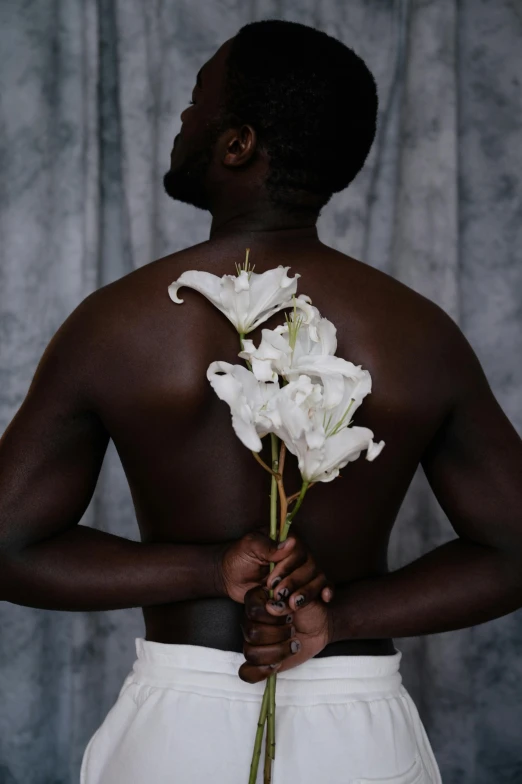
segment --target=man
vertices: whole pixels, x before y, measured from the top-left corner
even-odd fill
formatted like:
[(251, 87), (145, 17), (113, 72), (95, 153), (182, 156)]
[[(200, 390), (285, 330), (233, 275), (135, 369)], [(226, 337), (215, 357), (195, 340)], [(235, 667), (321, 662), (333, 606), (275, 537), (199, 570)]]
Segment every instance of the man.
[[(95, 610), (142, 606), (147, 636), (136, 640), (137, 659), (113, 707), (87, 746), (82, 765), (81, 784), (162, 782), (246, 784), (264, 682), (278, 664), (275, 774), (277, 782), (383, 781), (404, 784), (441, 782), (438, 766), (413, 701), (402, 684), (393, 638), (443, 632), (483, 623), (522, 606), (522, 442), (493, 395), (476, 355), (457, 325), (438, 306), (392, 278), (321, 243), (315, 221), (332, 194), (347, 186), (363, 165), (374, 138), (377, 107), (375, 83), (364, 63), (347, 47), (321, 32), (291, 22), (265, 21), (245, 26), (202, 66), (163, 182), (170, 197), (212, 212), (210, 240), (147, 265), (88, 296), (59, 329), (43, 355), (25, 401), (3, 437), (0, 450), (0, 511), (2, 551), (2, 598), (22, 605), (63, 610)], [(283, 264), (301, 275), (298, 287), (337, 328), (337, 354), (370, 371), (374, 387), (354, 418), (387, 444), (374, 463), (360, 458), (342, 471), (342, 479), (311, 488), (296, 518), (293, 541), (279, 551), (267, 539), (269, 479), (232, 431), (229, 410), (208, 385), (206, 369), (216, 358), (238, 364), (239, 337), (225, 317), (195, 290), (182, 289), (183, 306), (173, 305), (166, 288), (186, 270), (204, 270), (217, 275), (234, 274), (248, 246), (256, 274)], [(419, 463), (458, 536), (395, 573), (387, 573), (387, 543), (400, 505)], [(90, 501), (109, 438), (114, 439), (133, 494), (142, 544), (76, 524)], [(283, 481), (289, 494), (301, 485), (295, 457), (287, 454)], [(276, 606), (268, 604), (268, 561), (277, 562)], [(272, 329), (283, 320), (280, 312), (248, 335), (258, 346), (262, 328)], [(268, 438), (260, 455), (270, 461)]]

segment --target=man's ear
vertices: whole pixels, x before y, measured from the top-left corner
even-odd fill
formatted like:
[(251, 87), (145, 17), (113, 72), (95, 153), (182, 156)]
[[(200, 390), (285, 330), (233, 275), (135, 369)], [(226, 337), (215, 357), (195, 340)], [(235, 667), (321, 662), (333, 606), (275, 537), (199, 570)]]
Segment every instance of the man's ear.
[(255, 130), (251, 125), (245, 124), (235, 129), (230, 129), (223, 141), (224, 145), (224, 152), (222, 160), (223, 164), (227, 166), (237, 167), (243, 165), (251, 159), (255, 152), (257, 147), (257, 135)]

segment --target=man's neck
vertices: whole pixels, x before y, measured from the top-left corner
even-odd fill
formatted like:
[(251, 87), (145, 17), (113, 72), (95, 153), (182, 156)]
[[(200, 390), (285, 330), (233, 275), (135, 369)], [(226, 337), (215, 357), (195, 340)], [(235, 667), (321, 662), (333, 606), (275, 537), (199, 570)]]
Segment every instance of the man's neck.
[(302, 240), (318, 241), (318, 236), (316, 223), (318, 215), (310, 216), (290, 216), (270, 208), (244, 211), (234, 213), (221, 210), (221, 214), (214, 213), (209, 236), (209, 242), (224, 240), (244, 242), (250, 239), (258, 242), (277, 243), (289, 241), (294, 242)]

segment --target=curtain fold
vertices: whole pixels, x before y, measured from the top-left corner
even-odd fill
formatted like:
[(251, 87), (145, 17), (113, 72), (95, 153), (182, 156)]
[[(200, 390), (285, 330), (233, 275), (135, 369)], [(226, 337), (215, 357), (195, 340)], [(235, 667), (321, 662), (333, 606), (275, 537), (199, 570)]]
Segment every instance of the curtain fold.
[[(317, 224), (323, 241), (380, 269), (437, 303), (459, 323), (482, 363), (496, 397), (518, 432), (522, 433), (522, 269), (519, 258), (522, 243), (520, 55), (522, 14), (517, 3), (462, 0), (321, 0), (298, 1), (182, 0), (30, 0), (0, 4), (0, 31), (3, 59), (0, 75), (0, 202), (0, 433), (21, 405), (45, 346), (69, 313), (92, 291), (161, 256), (208, 239), (210, 215), (165, 197), (162, 179), (199, 66), (246, 22), (274, 16), (313, 25), (343, 40), (365, 59), (378, 81), (380, 104), (378, 135), (365, 167), (348, 189), (332, 198)], [(135, 609), (96, 613), (60, 613), (22, 607), (0, 603), (0, 784), (67, 784), (78, 781), (81, 758), (88, 740), (112, 706), (135, 657), (134, 638), (145, 634), (141, 611)], [(416, 638), (398, 638), (404, 681), (427, 729), (445, 784), (508, 784), (522, 780), (520, 729), (522, 725), (522, 614), (518, 612), (473, 628)], [(419, 467), (402, 506), (390, 542), (389, 568), (394, 570), (456, 536)], [(80, 522), (139, 540), (131, 497), (118, 456), (111, 441), (92, 502)]]

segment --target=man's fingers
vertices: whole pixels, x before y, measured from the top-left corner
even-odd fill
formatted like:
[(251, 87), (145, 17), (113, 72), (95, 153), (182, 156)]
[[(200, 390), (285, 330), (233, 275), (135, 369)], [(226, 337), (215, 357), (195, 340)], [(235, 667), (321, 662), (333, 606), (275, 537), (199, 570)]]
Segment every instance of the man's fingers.
[(266, 606), (267, 613), (275, 617), (281, 617), (288, 613), (292, 614), (313, 602), (320, 599), (328, 603), (333, 598), (334, 592), (334, 587), (332, 582), (328, 581), (324, 573), (320, 573), (307, 583), (304, 580), (291, 594), (286, 586), (291, 584), (286, 581), (282, 589), (285, 593), (285, 598), (281, 600), (272, 600), (268, 599)]
[(277, 563), (285, 559), (292, 552), (296, 549), (296, 541), (295, 537), (289, 537), (285, 540), (284, 547), (279, 550), (277, 541), (270, 538), (269, 531), (265, 528), (252, 531), (245, 535), (244, 539), (248, 540), (252, 553), (259, 561), (269, 564), (270, 562)]
[(293, 612), (320, 598), (322, 592), (325, 587), (329, 585), (325, 576), (322, 572), (309, 583), (298, 588), (288, 597), (288, 606), (291, 612)]
[(269, 538), (269, 549), (266, 556), (268, 562), (272, 562), (277, 564), (285, 560), (291, 555), (295, 558), (300, 558), (301, 562), (306, 556), (304, 555), (302, 545), (298, 543), (295, 537), (288, 537), (288, 539), (281, 543), (282, 547), (279, 547), (279, 543)]
[(245, 618), (239, 623), (242, 629), (245, 642), (254, 645), (267, 645), (284, 642), (295, 635), (295, 627), (288, 624), (274, 624), (256, 623)]
[(241, 622), (244, 639), (243, 651), (246, 661), (240, 668), (238, 672), (239, 677), (246, 682), (255, 683), (265, 680), (272, 674), (276, 673), (283, 661), (298, 651), (301, 644), (295, 637), (295, 628), (291, 626), (294, 614), (288, 613), (276, 618), (266, 611), (266, 602), (269, 596), (269, 591), (261, 586), (256, 586), (248, 591), (245, 595), (245, 616)]
[(278, 562), (268, 577), (267, 583), (267, 587), (279, 591), (281, 582), (289, 575), (301, 568), (306, 568), (309, 574), (317, 573), (318, 569), (313, 559), (304, 549), (299, 543), (293, 546), (291, 551), (285, 555), (284, 559)]
[(282, 643), (276, 643), (269, 645), (256, 646), (245, 641), (243, 647), (243, 651), (246, 661), (255, 666), (263, 666), (280, 663), (290, 656), (296, 655), (301, 648), (301, 643), (296, 636)]
[(268, 600), (272, 609), (278, 611), (277, 614), (287, 611), (293, 611), (294, 607), (290, 608), (288, 601), (291, 595), (305, 586), (309, 584), (318, 577), (322, 576), (323, 582), (321, 587), (325, 586), (327, 581), (323, 572), (319, 574), (314, 561), (308, 560), (304, 565), (291, 572), (289, 576), (285, 577), (274, 589), (274, 596), (273, 600)]
[(281, 624), (279, 625), (291, 624), (293, 619), (293, 614), (288, 611), (279, 617), (275, 617), (268, 612), (266, 608), (267, 601), (269, 600), (269, 593), (267, 589), (262, 586), (256, 586), (246, 592), (244, 598), (244, 611), (247, 619), (259, 623), (272, 624)]
[(238, 675), (240, 679), (248, 683), (256, 683), (267, 679), (271, 675), (278, 672), (278, 668), (273, 668), (269, 666), (257, 667), (245, 662), (240, 667), (238, 671)]

